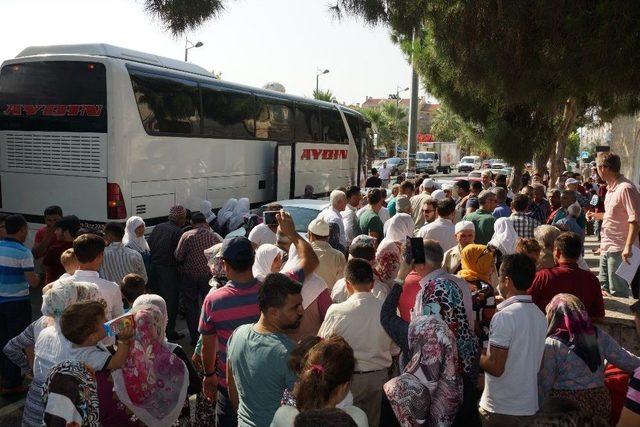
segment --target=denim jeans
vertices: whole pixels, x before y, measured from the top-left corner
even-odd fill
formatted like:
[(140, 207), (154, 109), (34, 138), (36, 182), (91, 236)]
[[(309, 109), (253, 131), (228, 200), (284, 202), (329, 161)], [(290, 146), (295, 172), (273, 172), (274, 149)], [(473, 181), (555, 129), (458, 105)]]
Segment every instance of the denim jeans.
[(615, 297), (629, 298), (629, 284), (624, 280), (615, 274), (616, 271), (622, 262), (622, 252), (609, 252), (607, 253), (602, 253), (600, 257), (599, 272), (599, 279), (602, 289)]
[(0, 373), (2, 377), (2, 388), (14, 388), (20, 386), (22, 382), (21, 368), (10, 362), (2, 350), (9, 341), (23, 331), (32, 321), (32, 313), (30, 300), (25, 300), (0, 303)]

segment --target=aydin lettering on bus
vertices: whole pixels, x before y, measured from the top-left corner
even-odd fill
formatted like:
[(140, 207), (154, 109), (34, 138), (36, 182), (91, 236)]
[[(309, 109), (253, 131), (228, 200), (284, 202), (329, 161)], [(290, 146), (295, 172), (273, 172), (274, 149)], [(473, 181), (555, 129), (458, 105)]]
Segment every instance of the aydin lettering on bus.
[(62, 116), (73, 117), (78, 116), (97, 117), (101, 116), (103, 109), (103, 105), (85, 104), (49, 104), (45, 105), (39, 104), (7, 104), (3, 110), (3, 114), (9, 116), (34, 116), (38, 115), (51, 117)]
[(301, 160), (327, 160), (348, 159), (348, 150), (342, 149), (303, 149), (301, 157)]

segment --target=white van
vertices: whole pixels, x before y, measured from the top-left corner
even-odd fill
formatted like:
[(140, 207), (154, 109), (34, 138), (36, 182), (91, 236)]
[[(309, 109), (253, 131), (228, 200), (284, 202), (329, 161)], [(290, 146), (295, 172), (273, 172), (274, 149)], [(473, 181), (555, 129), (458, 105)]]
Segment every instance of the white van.
[(473, 170), (481, 169), (481, 161), (480, 156), (464, 156), (460, 161), (457, 167), (458, 172), (469, 172)]

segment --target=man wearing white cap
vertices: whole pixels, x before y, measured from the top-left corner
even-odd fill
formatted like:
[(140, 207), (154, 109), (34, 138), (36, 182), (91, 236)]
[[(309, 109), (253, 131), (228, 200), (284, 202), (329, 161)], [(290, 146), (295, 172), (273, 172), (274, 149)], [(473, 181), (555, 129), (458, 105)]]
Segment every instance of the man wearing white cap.
[(580, 206), (584, 208), (589, 205), (589, 200), (587, 197), (580, 193), (579, 188), (578, 189), (580, 183), (577, 179), (573, 178), (568, 178), (565, 183), (566, 190), (575, 191), (576, 199)]
[(415, 223), (416, 229), (422, 227), (425, 223), (425, 219), (422, 211), (423, 205), (425, 201), (431, 199), (431, 193), (435, 191), (437, 186), (436, 182), (432, 179), (425, 179), (420, 187), (421, 192), (410, 199), (411, 204), (412, 208), (412, 217)]
[(475, 241), (475, 225), (470, 221), (462, 220), (455, 225), (455, 237), (457, 244), (452, 248), (448, 250), (444, 253), (443, 265), (442, 268), (446, 271), (452, 274), (456, 274), (461, 268), (461, 257), (460, 255), (463, 248)]
[(423, 226), (417, 233), (416, 236), (437, 241), (445, 252), (454, 247), (458, 244), (455, 238), (455, 227), (453, 223), (455, 216), (455, 202), (448, 197), (437, 202), (436, 212), (438, 217), (432, 222)]
[(319, 260), (319, 265), (314, 272), (326, 282), (329, 291), (337, 281), (343, 277), (346, 260), (343, 254), (329, 245), (328, 240), (330, 232), (329, 224), (323, 219), (316, 218), (309, 223), (307, 236), (310, 243)]

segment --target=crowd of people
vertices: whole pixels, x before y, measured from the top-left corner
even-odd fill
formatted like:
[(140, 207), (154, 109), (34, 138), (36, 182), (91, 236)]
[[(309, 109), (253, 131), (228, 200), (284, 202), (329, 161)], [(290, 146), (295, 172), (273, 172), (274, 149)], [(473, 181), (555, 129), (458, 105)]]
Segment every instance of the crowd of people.
[[(168, 220), (147, 233), (141, 217), (106, 224), (103, 231), (82, 228), (78, 218), (53, 205), (44, 211), (45, 226), (37, 232), (32, 250), (25, 247), (28, 224), (19, 214), (0, 217), (0, 357), (3, 394), (24, 392), (25, 379), (30, 380), (22, 425), (153, 426), (189, 425), (244, 426), (387, 426), (640, 425), (640, 358), (622, 347), (601, 326), (605, 317), (604, 296), (637, 296), (637, 288), (614, 274), (620, 264), (629, 261), (639, 238), (640, 193), (620, 172), (620, 157), (609, 153), (599, 158), (593, 176), (565, 174), (553, 185), (536, 173), (525, 177), (523, 189), (515, 195), (508, 187), (506, 177), (483, 174), (480, 181), (442, 185), (425, 175), (391, 185), (391, 199), (376, 174), (368, 180), (366, 194), (357, 186), (332, 190), (326, 208), (308, 224), (306, 235), (298, 233), (292, 217), (276, 203), (265, 206), (277, 221), (263, 221), (249, 211), (249, 199), (229, 199), (217, 213), (205, 199), (196, 213), (178, 205), (170, 208)], [(596, 278), (584, 261), (584, 238), (593, 231), (600, 240), (600, 275)], [(43, 287), (42, 315), (33, 322), (29, 289)], [(611, 387), (604, 372), (614, 368), (630, 378), (628, 388)], [(180, 312), (186, 320), (188, 337), (175, 328)], [(191, 344), (184, 348), (175, 342), (184, 338)]]

